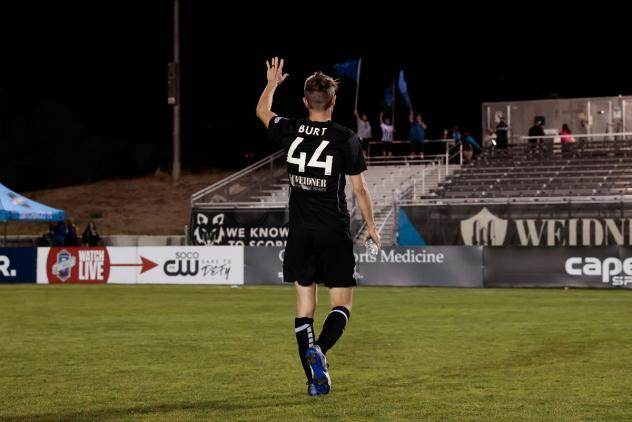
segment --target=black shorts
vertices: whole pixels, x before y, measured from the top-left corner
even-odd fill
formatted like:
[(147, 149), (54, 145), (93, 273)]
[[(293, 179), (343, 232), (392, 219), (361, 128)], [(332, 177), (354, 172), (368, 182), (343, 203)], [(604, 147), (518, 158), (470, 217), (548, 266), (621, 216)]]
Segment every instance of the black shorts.
[(292, 283), (297, 282), (303, 286), (308, 286), (314, 283), (322, 283), (327, 287), (352, 287), (357, 285), (354, 277), (355, 267), (355, 259), (353, 253), (353, 244), (351, 236), (348, 230), (311, 229), (291, 227), (286, 245), (283, 263), (284, 282)]
[(423, 154), (425, 151), (425, 144), (421, 142), (416, 141), (412, 141), (413, 152), (416, 154)]

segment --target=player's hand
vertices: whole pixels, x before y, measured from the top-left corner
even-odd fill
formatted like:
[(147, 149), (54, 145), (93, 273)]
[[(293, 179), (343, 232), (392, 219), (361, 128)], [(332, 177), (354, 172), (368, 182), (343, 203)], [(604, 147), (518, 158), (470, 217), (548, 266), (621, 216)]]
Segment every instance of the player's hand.
[(380, 250), (382, 247), (381, 242), (381, 238), (375, 227), (368, 229), (364, 239), (365, 243), (369, 238), (372, 238)]
[(288, 73), (284, 74), (283, 73), (284, 60), (277, 57), (273, 57), (270, 61), (266, 61), (267, 71), (267, 77), (268, 83), (273, 83), (279, 86), (289, 75)]

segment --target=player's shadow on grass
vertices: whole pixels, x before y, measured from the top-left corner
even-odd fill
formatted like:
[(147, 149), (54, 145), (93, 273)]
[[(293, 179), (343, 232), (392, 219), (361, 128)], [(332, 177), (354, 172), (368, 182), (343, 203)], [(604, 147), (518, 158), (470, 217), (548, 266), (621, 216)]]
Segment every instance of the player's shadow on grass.
[(235, 399), (229, 399), (188, 403), (175, 403), (140, 406), (127, 408), (99, 409), (66, 413), (49, 413), (8, 416), (0, 416), (0, 422), (27, 421), (32, 422), (55, 421), (66, 422), (88, 420), (108, 420), (119, 417), (128, 417), (166, 414), (177, 411), (192, 411), (193, 413), (209, 411), (233, 411), (259, 409), (270, 407), (301, 405), (305, 403), (307, 396), (299, 398), (289, 398), (272, 397), (260, 398), (247, 402)]

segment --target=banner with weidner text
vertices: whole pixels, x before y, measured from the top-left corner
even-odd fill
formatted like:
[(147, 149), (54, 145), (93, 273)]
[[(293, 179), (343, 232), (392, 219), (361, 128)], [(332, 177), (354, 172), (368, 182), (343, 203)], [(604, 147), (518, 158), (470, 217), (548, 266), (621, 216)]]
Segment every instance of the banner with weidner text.
[(412, 246), (427, 245), (519, 246), (557, 247), (562, 246), (632, 246), (632, 203), (610, 203), (518, 204), (508, 203), (490, 205), (461, 205), (401, 206), (399, 214), (398, 237), (399, 243)]

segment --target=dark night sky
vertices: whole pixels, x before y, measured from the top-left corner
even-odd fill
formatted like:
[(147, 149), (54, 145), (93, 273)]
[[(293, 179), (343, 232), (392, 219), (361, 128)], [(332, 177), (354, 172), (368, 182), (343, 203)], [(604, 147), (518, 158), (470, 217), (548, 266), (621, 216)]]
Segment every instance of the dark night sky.
[[(352, 7), (331, 9), (320, 3), (309, 3), (309, 8), (285, 8), (261, 13), (242, 3), (220, 12), (212, 2), (182, 0), (182, 133), (184, 168), (244, 165), (243, 152), (254, 151), (260, 156), (274, 149), (254, 115), (255, 104), (265, 83), (264, 60), (271, 55), (285, 56), (290, 79), (277, 92), (275, 112), (294, 116), (304, 113), (300, 97), (303, 79), (315, 70), (330, 71), (333, 63), (363, 57), (360, 105), (375, 122), (384, 90), (399, 69), (405, 70), (414, 107), (421, 110), (434, 138), (443, 128), (457, 124), (476, 133), (480, 130), (480, 104), (484, 101), (632, 94), (632, 75), (623, 64), (628, 51), (625, 26), (618, 25), (614, 18), (619, 12), (612, 8), (574, 13), (549, 11), (533, 4), (511, 6), (516, 10), (494, 9), (419, 10), (368, 10), (369, 16), (358, 24)], [(76, 125), (82, 136), (96, 136), (116, 142), (153, 144), (161, 151), (152, 159), (163, 166), (169, 162), (171, 135), (171, 110), (166, 103), (166, 64), (171, 58), (171, 3), (167, 1), (144, 2), (96, 1), (76, 2), (24, 2), (10, 10), (2, 6), (2, 65), (0, 69), (0, 114), (5, 130), (0, 126), (1, 142), (17, 142), (22, 138), (6, 128), (18, 120), (47, 130), (53, 124), (40, 124), (38, 119), (54, 119), (34, 112), (43, 100), (60, 105), (71, 118), (58, 120)], [(345, 124), (352, 123), (353, 81), (343, 81), (334, 118)]]

